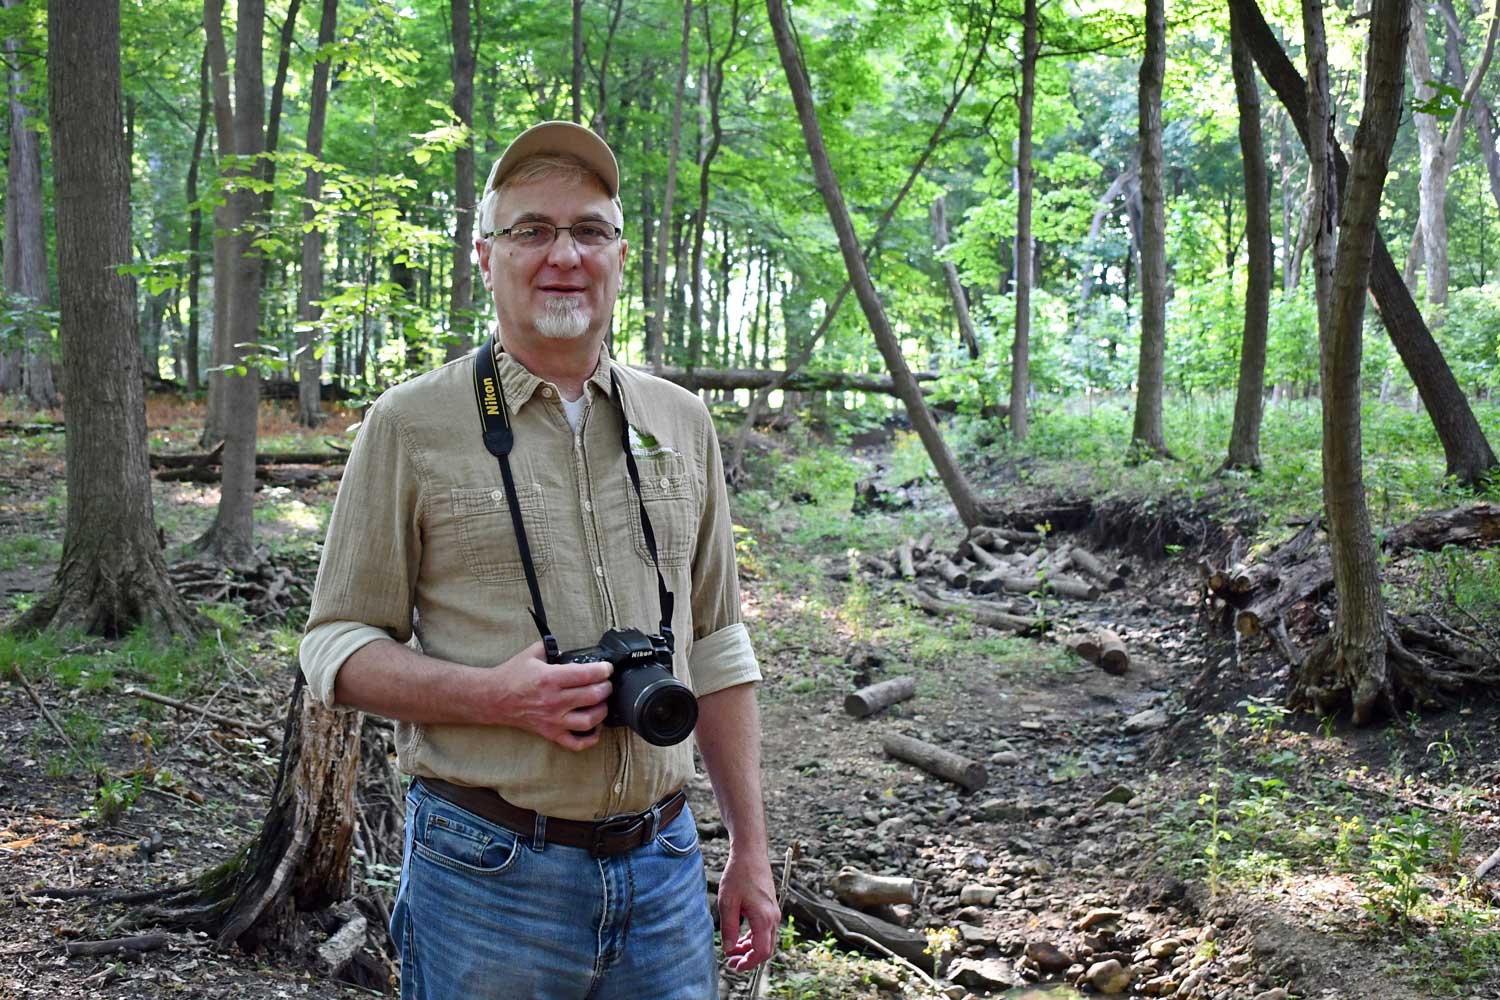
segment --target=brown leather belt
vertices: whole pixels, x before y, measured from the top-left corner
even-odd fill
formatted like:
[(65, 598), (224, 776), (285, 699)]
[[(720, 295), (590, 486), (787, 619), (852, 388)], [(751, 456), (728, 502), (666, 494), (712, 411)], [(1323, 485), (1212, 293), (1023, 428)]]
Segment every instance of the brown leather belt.
[[(686, 800), (684, 791), (679, 790), (660, 800), (650, 809), (638, 814), (626, 814), (595, 822), (580, 821), (546, 817), (541, 827), (545, 842), (586, 849), (595, 857), (618, 855), (648, 843), (681, 813)], [(430, 777), (420, 777), (415, 779), (431, 794), (493, 823), (529, 838), (535, 835), (539, 827), (537, 812), (511, 804), (491, 789), (463, 786)]]

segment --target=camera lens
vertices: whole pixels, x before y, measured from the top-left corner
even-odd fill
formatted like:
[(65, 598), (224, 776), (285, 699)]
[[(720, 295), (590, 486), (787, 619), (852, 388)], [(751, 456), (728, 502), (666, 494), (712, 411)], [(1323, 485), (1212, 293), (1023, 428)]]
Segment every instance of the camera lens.
[(693, 731), (698, 715), (697, 702), (691, 691), (684, 685), (669, 675), (655, 680), (638, 692), (627, 715), (628, 724), (646, 741), (658, 746), (670, 746), (682, 742)]

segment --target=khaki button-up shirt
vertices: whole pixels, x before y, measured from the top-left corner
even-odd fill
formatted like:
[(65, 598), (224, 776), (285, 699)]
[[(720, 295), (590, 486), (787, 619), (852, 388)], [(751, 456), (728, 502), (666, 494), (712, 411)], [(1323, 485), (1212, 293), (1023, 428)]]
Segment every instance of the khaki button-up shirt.
[[(585, 405), (577, 433), (569, 426), (557, 391), (503, 352), (496, 363), (516, 438), (510, 462), (547, 619), (562, 650), (591, 646), (612, 626), (657, 633), (661, 619), (657, 584), (623, 454), (621, 409), (611, 393), (610, 371), (619, 372), (631, 442), (666, 584), (674, 596), (674, 674), (699, 696), (761, 678), (741, 617), (730, 514), (715, 431), (702, 401), (682, 388), (612, 362), (601, 349), (600, 364), (585, 386)], [(469, 357), (389, 389), (368, 410), (347, 464), (330, 523), (300, 657), (310, 691), (331, 706), (336, 672), (351, 653), (374, 639), (416, 640), (426, 655), (481, 668), (501, 664), (539, 638), (498, 462), (484, 447)], [(396, 728), (399, 765), (408, 773), (493, 789), (517, 805), (559, 818), (592, 819), (645, 808), (685, 783), (693, 773), (692, 742), (656, 748), (625, 727), (606, 727), (596, 746), (576, 753), (516, 727), (401, 724)]]

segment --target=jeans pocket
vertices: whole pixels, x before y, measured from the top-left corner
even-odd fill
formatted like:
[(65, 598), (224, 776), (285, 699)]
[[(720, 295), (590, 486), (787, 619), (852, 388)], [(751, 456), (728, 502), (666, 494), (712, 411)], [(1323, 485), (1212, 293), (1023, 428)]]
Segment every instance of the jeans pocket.
[(513, 832), (470, 818), (461, 810), (438, 803), (421, 818), (412, 843), (412, 855), (456, 873), (490, 877), (501, 875), (513, 868), (521, 855), (523, 844), (521, 838)]
[(676, 819), (664, 829), (658, 832), (655, 838), (655, 843), (668, 854), (675, 857), (685, 857), (699, 850), (699, 837), (697, 828), (690, 811), (686, 806)]

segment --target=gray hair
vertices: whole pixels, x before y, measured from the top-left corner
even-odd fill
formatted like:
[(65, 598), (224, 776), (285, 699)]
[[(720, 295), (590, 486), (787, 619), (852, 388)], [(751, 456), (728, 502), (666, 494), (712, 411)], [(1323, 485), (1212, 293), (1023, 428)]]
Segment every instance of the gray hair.
[[(496, 215), (501, 196), (511, 186), (548, 179), (562, 179), (570, 181), (590, 180), (607, 192), (608, 186), (600, 175), (579, 158), (570, 154), (558, 153), (538, 153), (522, 160), (508, 172), (498, 185), (486, 191), (478, 206), (476, 223), (480, 234), (493, 229), (499, 224)], [(610, 198), (623, 222), (623, 207), (617, 194)]]

